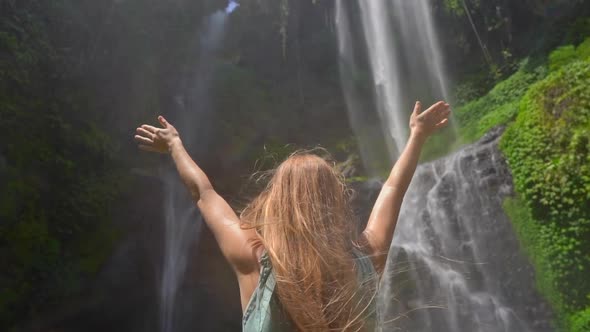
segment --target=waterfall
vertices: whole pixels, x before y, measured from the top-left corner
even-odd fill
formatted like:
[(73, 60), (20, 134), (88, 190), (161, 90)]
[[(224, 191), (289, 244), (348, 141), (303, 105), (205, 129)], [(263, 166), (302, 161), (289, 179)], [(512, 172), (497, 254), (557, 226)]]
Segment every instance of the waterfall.
[(376, 98), (376, 104), (379, 117), (385, 127), (387, 133), (391, 138), (387, 140), (389, 151), (400, 152), (404, 145), (407, 137), (407, 120), (403, 110), (401, 85), (400, 72), (397, 67), (399, 62), (394, 45), (394, 38), (391, 33), (392, 29), (387, 3), (383, 1), (360, 1), (360, 11), (362, 19), (362, 25), (369, 55), (369, 61), (373, 79)]
[[(361, 69), (360, 56), (355, 50), (352, 37), (353, 33), (348, 10), (344, 4), (344, 0), (336, 0), (336, 18), (335, 18), (338, 42), (339, 66), (344, 98), (346, 102), (349, 120), (356, 137), (359, 145), (358, 149), (361, 155), (365, 170), (372, 175), (378, 174), (380, 168), (385, 168), (387, 164), (391, 164), (391, 158), (382, 158), (384, 148), (380, 149), (375, 143), (384, 141), (390, 144), (391, 140), (384, 138), (383, 133), (385, 130), (384, 123), (379, 121), (378, 118), (371, 117), (372, 113), (365, 111), (371, 107), (370, 98), (367, 98), (366, 93), (358, 87), (364, 83)], [(391, 145), (389, 145), (387, 150), (391, 152)]]
[[(534, 271), (521, 252), (509, 220), (502, 211), (502, 199), (513, 191), (510, 174), (496, 145), (500, 132), (494, 132), (479, 142), (443, 159), (419, 166), (404, 201), (381, 286), (379, 310), (382, 330), (459, 332), (497, 332), (551, 331), (551, 310), (535, 289)], [(353, 1), (337, 0), (335, 10), (341, 82), (350, 122), (357, 138), (365, 170), (372, 176), (378, 175), (385, 159), (389, 160), (388, 168), (405, 145), (408, 134), (408, 120), (415, 100), (422, 99), (424, 106), (439, 99), (448, 100), (448, 87), (446, 83), (442, 57), (428, 0), (387, 0)], [(382, 186), (379, 182), (369, 181), (360, 196), (375, 197)]]
[[(381, 296), (385, 330), (395, 327), (411, 331), (527, 332), (551, 331), (549, 307), (536, 291), (534, 285), (534, 271), (520, 250), (518, 241), (502, 208), (502, 200), (512, 193), (511, 175), (497, 146), (501, 130), (496, 130), (480, 141), (446, 158), (419, 166), (404, 201), (386, 269)], [(404, 314), (408, 319), (399, 317)]]
[[(509, 170), (497, 146), (502, 131), (500, 127), (489, 133), (478, 142), (442, 159), (419, 166), (404, 201), (378, 295), (379, 326), (381, 331), (444, 332), (545, 332), (554, 331), (551, 325), (552, 313), (550, 306), (535, 289), (535, 271), (522, 252), (509, 220), (501, 208), (504, 197), (514, 194)], [(381, 181), (372, 180), (357, 184), (355, 209), (361, 220), (366, 220), (382, 185)]]
[[(382, 130), (385, 135), (386, 150), (379, 153), (386, 153), (391, 161), (402, 151), (408, 136), (408, 120), (416, 100), (420, 98), (424, 105), (437, 100), (449, 100), (448, 89), (443, 66), (443, 60), (434, 26), (429, 0), (381, 0), (352, 2), (341, 0), (336, 0), (336, 20), (338, 39), (341, 79), (350, 119), (361, 146), (370, 146), (374, 134), (367, 133), (363, 128), (371, 127)], [(369, 97), (375, 99), (371, 107), (377, 110), (378, 127), (367, 118), (366, 109), (372, 103), (365, 103), (361, 108), (361, 100), (368, 97), (359, 91), (359, 78), (371, 75), (371, 92)], [(359, 12), (358, 22), (361, 27), (361, 33), (355, 33), (350, 23), (352, 11)], [(362, 160), (370, 172), (378, 162), (369, 154), (365, 154)], [(366, 50), (366, 54), (355, 53), (353, 45), (364, 45)], [(359, 59), (366, 56), (366, 64)], [(361, 35), (353, 40), (355, 34)], [(358, 118), (366, 118), (359, 122)]]
[[(231, 9), (214, 13), (207, 18), (201, 30), (200, 36), (194, 45), (188, 45), (188, 56), (186, 74), (182, 79), (181, 86), (175, 99), (172, 114), (167, 115), (182, 135), (184, 145), (193, 155), (205, 150), (207, 137), (211, 136), (208, 119), (212, 116), (208, 98), (208, 90), (213, 73), (213, 62), (215, 53), (223, 39), (227, 16), (238, 4), (234, 4)], [(178, 291), (186, 271), (189, 250), (198, 236), (198, 232), (203, 221), (199, 214), (195, 204), (180, 180), (175, 169), (169, 167), (164, 170), (165, 200), (164, 210), (165, 214), (164, 243), (163, 263), (161, 272), (160, 295), (160, 332), (170, 332), (178, 330), (176, 323), (179, 315), (176, 306), (181, 299)], [(198, 61), (196, 68), (191, 67)]]

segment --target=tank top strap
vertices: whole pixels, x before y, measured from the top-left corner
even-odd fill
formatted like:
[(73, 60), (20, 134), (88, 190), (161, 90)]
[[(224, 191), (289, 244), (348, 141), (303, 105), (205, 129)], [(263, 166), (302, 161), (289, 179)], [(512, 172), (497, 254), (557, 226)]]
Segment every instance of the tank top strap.
[(357, 272), (357, 276), (359, 281), (359, 287), (364, 290), (362, 294), (371, 297), (369, 305), (366, 309), (365, 316), (365, 331), (376, 331), (378, 326), (379, 326), (380, 316), (377, 310), (377, 301), (376, 297), (379, 287), (379, 278), (370, 256), (366, 254), (354, 246), (352, 252), (353, 252), (355, 268)]
[(364, 253), (359, 249), (354, 246), (352, 250), (354, 258), (356, 270), (359, 277), (362, 282), (366, 282), (370, 280), (374, 281), (377, 273), (375, 269), (372, 261), (370, 257)]
[(258, 281), (258, 285), (254, 291), (246, 308), (242, 322), (242, 331), (247, 332), (275, 332), (294, 331), (289, 319), (285, 314), (279, 302), (275, 291), (276, 285), (276, 281), (270, 258), (265, 250), (260, 258), (260, 277)]
[[(294, 331), (293, 326), (281, 307), (275, 292), (276, 285), (276, 281), (269, 255), (265, 250), (260, 258), (260, 275), (259, 282), (244, 312), (242, 324), (244, 332), (279, 332)], [(360, 287), (368, 287), (370, 282), (374, 282), (376, 273), (371, 260), (368, 256), (356, 248), (353, 248), (353, 255), (355, 267), (360, 283)], [(375, 327), (375, 309), (373, 302), (368, 310), (371, 314), (368, 318), (367, 327)], [(369, 331), (375, 328), (368, 328)]]
[(248, 304), (243, 316), (243, 331), (271, 331), (268, 326), (271, 322), (271, 313), (275, 309), (271, 307), (273, 304), (273, 297), (276, 284), (276, 280), (272, 270), (270, 259), (266, 251), (264, 251), (260, 259), (261, 270), (258, 284)]
[(261, 329), (264, 322), (267, 321), (267, 316), (271, 313), (270, 307), (272, 302), (271, 300), (275, 290), (276, 282), (274, 274), (271, 266), (270, 259), (265, 251), (261, 259), (261, 263), (263, 266), (263, 270), (265, 283), (258, 288), (261, 290), (258, 300), (258, 306), (261, 312), (260, 319)]

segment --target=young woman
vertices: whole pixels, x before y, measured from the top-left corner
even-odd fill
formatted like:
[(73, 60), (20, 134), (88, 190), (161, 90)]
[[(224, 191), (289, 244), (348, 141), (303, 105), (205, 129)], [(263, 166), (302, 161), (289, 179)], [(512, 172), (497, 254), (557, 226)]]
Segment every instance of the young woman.
[(369, 331), (375, 328), (375, 295), (379, 277), (383, 272), (403, 198), (416, 168), (422, 146), (430, 135), (447, 124), (450, 111), (449, 105), (441, 101), (422, 112), (420, 102), (416, 103), (410, 119), (411, 134), (404, 150), (392, 170), (377, 199), (365, 229), (361, 234), (354, 234), (346, 187), (340, 174), (324, 160), (312, 154), (298, 153), (292, 155), (277, 168), (264, 191), (243, 210), (239, 217), (222, 197), (217, 194), (206, 176), (184, 149), (178, 131), (160, 115), (158, 119), (162, 127), (143, 125), (137, 129), (136, 140), (142, 150), (170, 154), (184, 183), (188, 188), (219, 245), (223, 254), (234, 270), (238, 281), (243, 312), (243, 331)]

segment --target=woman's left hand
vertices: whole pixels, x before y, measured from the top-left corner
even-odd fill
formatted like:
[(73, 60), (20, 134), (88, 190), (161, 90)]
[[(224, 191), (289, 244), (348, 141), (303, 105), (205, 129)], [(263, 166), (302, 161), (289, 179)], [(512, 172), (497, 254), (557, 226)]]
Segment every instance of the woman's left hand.
[(135, 141), (139, 144), (139, 149), (146, 151), (162, 153), (169, 153), (173, 144), (180, 141), (179, 133), (163, 116), (159, 116), (158, 119), (163, 128), (159, 128), (145, 124), (136, 129)]
[(410, 118), (410, 127), (412, 135), (416, 135), (422, 138), (427, 138), (439, 129), (445, 127), (449, 121), (449, 116), (451, 112), (450, 105), (443, 101), (437, 102), (425, 111), (421, 112), (422, 104), (418, 101), (415, 105), (415, 107)]

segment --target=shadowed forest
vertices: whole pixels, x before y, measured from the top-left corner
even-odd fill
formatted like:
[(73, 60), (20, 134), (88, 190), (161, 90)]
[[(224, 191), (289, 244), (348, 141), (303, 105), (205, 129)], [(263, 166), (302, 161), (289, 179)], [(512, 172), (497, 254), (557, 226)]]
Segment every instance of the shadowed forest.
[[(391, 167), (383, 137), (358, 130), (348, 110), (346, 81), (356, 89), (356, 100), (367, 109), (367, 121), (378, 122), (369, 53), (365, 52), (358, 7), (351, 0), (347, 8), (359, 69), (348, 76), (343, 70), (335, 0), (244, 0), (228, 15), (226, 0), (76, 0), (0, 0), (0, 266), (0, 331), (162, 331), (160, 284), (163, 278), (166, 186), (161, 178), (172, 167), (169, 158), (139, 152), (133, 138), (136, 126), (143, 123), (154, 124), (161, 113), (191, 140), (188, 149), (220, 193), (238, 210), (261, 189), (252, 173), (268, 170), (297, 149), (321, 146), (329, 151), (352, 187), (362, 196), (365, 184), (384, 178)], [(430, 0), (429, 4), (448, 87), (448, 97), (429, 94), (419, 87), (427, 82), (409, 67), (398, 79), (409, 86), (405, 98), (431, 103), (446, 97), (453, 107), (453, 124), (428, 142), (420, 161), (436, 168), (437, 162), (492, 134), (498, 137), (496, 146), (505, 169), (501, 181), (511, 188), (501, 195), (493, 188), (484, 195), (501, 196), (498, 211), (510, 221), (519, 251), (530, 266), (526, 283), (543, 301), (544, 322), (530, 324), (530, 331), (590, 332), (590, 46), (590, 1)], [(241, 313), (237, 283), (208, 229), (195, 216), (186, 249), (188, 264), (178, 284), (181, 296), (174, 302), (175, 331), (240, 331)], [(364, 158), (363, 134), (380, 158), (367, 162)], [(224, 17), (222, 36), (208, 30), (214, 26), (217, 12)], [(504, 278), (497, 289), (514, 289), (518, 283)], [(366, 196), (355, 205), (360, 216), (366, 213)], [(534, 317), (535, 309), (521, 311)], [(484, 244), (494, 250), (493, 239)]]

